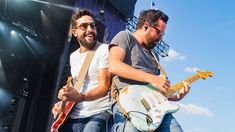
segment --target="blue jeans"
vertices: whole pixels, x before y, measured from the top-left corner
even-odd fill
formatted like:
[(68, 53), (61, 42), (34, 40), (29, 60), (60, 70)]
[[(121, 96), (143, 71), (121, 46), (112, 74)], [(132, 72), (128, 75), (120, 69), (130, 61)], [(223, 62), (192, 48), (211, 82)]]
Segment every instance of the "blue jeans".
[(110, 113), (105, 111), (105, 112), (100, 113), (92, 116), (90, 117), (75, 119), (68, 118), (62, 125), (59, 129), (59, 132), (105, 132), (106, 130), (106, 123), (107, 119), (112, 115)]
[[(122, 113), (121, 113), (119, 105), (116, 103), (114, 104), (113, 104), (112, 108), (114, 123), (113, 129), (114, 127), (114, 132), (138, 132), (138, 130), (134, 127), (130, 121), (126, 120)], [(173, 114), (166, 114), (160, 126), (153, 132), (183, 132), (182, 128), (181, 127), (177, 121), (172, 115)]]

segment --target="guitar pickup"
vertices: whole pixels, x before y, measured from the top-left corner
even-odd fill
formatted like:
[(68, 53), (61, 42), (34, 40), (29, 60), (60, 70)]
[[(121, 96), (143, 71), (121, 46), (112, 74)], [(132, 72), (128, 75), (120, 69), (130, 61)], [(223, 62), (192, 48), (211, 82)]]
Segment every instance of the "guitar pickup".
[(148, 112), (150, 110), (150, 106), (149, 105), (145, 98), (143, 98), (140, 100), (143, 105), (146, 109)]

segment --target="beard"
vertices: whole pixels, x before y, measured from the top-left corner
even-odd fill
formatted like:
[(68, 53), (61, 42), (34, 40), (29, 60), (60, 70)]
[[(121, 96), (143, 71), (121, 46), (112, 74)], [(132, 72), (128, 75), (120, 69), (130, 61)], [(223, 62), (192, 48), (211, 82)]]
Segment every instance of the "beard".
[(149, 46), (146, 46), (150, 49), (154, 48), (157, 44), (157, 42), (153, 41), (155, 42), (149, 42), (147, 45)]
[(160, 40), (160, 38), (155, 39), (157, 38), (153, 39), (155, 38), (151, 37), (151, 35), (147, 35), (146, 38), (146, 44), (145, 45), (147, 49), (152, 49), (157, 45)]
[[(77, 37), (77, 39), (82, 46), (90, 50), (94, 47), (97, 41), (97, 34), (96, 36), (95, 32), (91, 32), (87, 33), (85, 32), (84, 34)], [(94, 38), (92, 42), (91, 40), (90, 42), (85, 39), (85, 37), (88, 35), (93, 35)]]
[(159, 40), (149, 40), (147, 43), (147, 47), (148, 49), (152, 49), (158, 44)]

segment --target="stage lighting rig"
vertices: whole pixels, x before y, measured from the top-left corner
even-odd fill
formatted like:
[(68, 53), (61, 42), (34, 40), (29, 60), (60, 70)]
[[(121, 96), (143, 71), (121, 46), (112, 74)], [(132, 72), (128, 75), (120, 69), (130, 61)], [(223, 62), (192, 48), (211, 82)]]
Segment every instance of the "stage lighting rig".
[(35, 30), (33, 28), (28, 25), (24, 24), (20, 21), (14, 22), (13, 20), (12, 24), (17, 27), (24, 30), (25, 31), (30, 34), (36, 37), (40, 37), (39, 36)]

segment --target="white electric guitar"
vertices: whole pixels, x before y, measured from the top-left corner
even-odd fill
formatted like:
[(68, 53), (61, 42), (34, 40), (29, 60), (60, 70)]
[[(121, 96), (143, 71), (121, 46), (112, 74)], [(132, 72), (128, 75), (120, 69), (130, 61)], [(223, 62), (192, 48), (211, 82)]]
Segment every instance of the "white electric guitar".
[[(182, 81), (172, 86), (171, 86), (167, 93), (163, 95), (162, 92), (158, 91), (154, 87), (149, 84), (150, 85), (131, 85), (122, 89), (119, 94), (119, 97), (120, 103), (123, 108), (128, 114), (132, 123), (138, 130), (143, 131), (153, 131), (158, 128), (166, 114), (171, 113), (178, 111), (179, 107), (179, 105), (168, 102), (168, 98), (172, 95), (177, 92), (181, 89), (183, 85), (183, 81)], [(200, 78), (205, 79), (209, 77), (213, 76), (213, 73), (208, 71), (199, 71), (194, 75), (190, 77), (185, 80), (183, 80), (190, 84), (191, 84)]]

